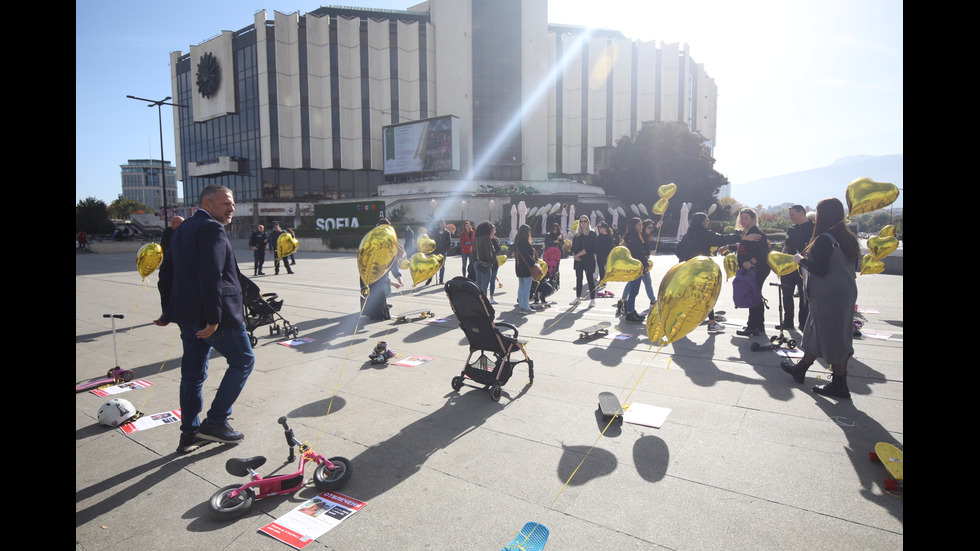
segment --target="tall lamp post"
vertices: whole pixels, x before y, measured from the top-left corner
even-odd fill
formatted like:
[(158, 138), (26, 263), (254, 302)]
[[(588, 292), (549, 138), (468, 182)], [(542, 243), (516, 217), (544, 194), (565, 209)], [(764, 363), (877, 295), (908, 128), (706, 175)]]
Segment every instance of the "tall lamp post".
[(152, 100), (129, 95), (125, 97), (139, 101), (147, 102), (149, 107), (158, 106), (159, 131), (161, 152), (161, 182), (163, 194), (164, 227), (165, 229), (169, 226), (166, 181), (166, 175), (164, 155), (164, 148), (162, 126), (162, 106), (167, 105), (175, 107), (185, 107), (184, 105), (167, 102), (173, 98), (169, 96), (161, 100)]

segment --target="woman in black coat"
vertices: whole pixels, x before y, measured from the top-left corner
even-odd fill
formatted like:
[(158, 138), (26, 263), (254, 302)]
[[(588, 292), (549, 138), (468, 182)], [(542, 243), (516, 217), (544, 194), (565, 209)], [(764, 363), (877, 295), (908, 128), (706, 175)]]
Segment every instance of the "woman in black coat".
[(590, 229), (590, 219), (584, 215), (580, 217), (577, 231), (572, 243), (571, 252), (574, 258), (574, 267), (576, 275), (576, 297), (571, 304), (577, 305), (582, 296), (582, 279), (584, 274), (588, 282), (590, 299), (590, 307), (595, 307), (595, 284), (594, 275), (596, 263), (595, 251), (596, 233)]
[[(754, 210), (745, 207), (740, 211), (736, 228), (744, 232), (738, 246), (737, 263), (743, 269), (755, 268), (756, 284), (760, 292), (764, 289), (764, 283), (771, 271), (768, 263), (769, 243), (765, 234), (757, 225), (757, 216)], [(756, 306), (750, 308), (747, 325), (741, 330), (736, 333), (741, 336), (755, 336), (765, 332), (764, 319), (765, 304), (763, 300)], [(758, 235), (761, 236), (750, 241), (749, 236)]]

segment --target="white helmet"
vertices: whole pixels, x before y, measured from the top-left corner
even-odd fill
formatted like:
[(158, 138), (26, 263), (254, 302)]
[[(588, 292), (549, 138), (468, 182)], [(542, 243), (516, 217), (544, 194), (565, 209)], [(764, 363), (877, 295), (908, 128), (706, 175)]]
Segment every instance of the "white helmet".
[(120, 398), (114, 398), (105, 403), (99, 408), (98, 415), (99, 423), (106, 426), (116, 427), (137, 415), (137, 411), (133, 405), (127, 400)]

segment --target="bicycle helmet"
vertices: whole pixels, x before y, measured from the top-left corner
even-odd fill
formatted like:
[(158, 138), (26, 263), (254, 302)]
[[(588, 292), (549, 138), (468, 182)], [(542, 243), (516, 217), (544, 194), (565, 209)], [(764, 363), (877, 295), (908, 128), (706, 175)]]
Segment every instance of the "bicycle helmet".
[(98, 415), (99, 423), (106, 426), (116, 427), (133, 418), (138, 413), (132, 403), (127, 400), (120, 398), (114, 398), (105, 403), (99, 408)]

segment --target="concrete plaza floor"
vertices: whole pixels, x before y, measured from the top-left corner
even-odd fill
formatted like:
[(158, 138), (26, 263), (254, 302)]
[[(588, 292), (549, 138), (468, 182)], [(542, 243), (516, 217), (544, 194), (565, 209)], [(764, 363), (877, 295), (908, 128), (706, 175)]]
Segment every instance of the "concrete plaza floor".
[[(823, 366), (811, 370), (803, 386), (781, 371), (776, 353), (750, 350), (754, 339), (736, 336), (748, 313), (734, 308), (728, 281), (715, 308), (727, 312), (727, 331), (709, 335), (704, 325), (660, 351), (652, 349), (641, 324), (621, 323), (614, 317), (615, 299), (601, 298), (595, 308), (567, 307), (575, 292), (571, 260), (561, 261), (562, 284), (554, 310), (520, 316), (515, 309), (517, 283), (512, 259), (499, 272), (497, 319), (516, 325), (534, 363), (535, 382), (526, 386), (527, 372), (519, 367), (496, 403), (480, 389), (451, 390), (450, 380), (460, 372), (469, 351), (441, 286), (434, 284), (389, 297), (394, 313), (429, 308), (437, 319), (401, 324), (358, 317), (357, 272), (353, 254), (299, 253), (294, 275), (256, 276), (257, 286), (284, 299), (282, 315), (312, 342), (287, 348), (265, 327), (257, 328), (256, 367), (234, 410), (232, 424), (247, 435), (239, 446), (209, 445), (188, 455), (176, 456), (177, 426), (163, 426), (128, 435), (99, 425), (95, 414), (105, 399), (89, 393), (76, 394), (76, 550), (287, 549), (257, 530), (319, 492), (311, 485), (294, 494), (257, 501), (249, 513), (232, 523), (210, 520), (206, 501), (220, 487), (245, 480), (224, 471), (227, 458), (263, 455), (269, 459), (259, 474), (291, 471), (278, 417), (287, 415), (297, 435), (328, 457), (338, 455), (351, 459), (354, 478), (341, 492), (368, 504), (306, 548), (342, 550), (501, 549), (527, 521), (542, 522), (551, 530), (547, 550), (631, 549), (902, 549), (905, 505), (902, 493), (884, 491), (885, 469), (867, 458), (876, 441), (904, 444), (903, 276), (858, 276), (860, 317), (867, 337), (856, 341), (848, 379), (853, 399), (839, 401), (815, 395), (809, 387), (828, 378)], [(111, 326), (103, 313), (123, 313), (117, 329), (119, 363), (154, 386), (120, 395), (148, 414), (177, 409), (181, 346), (176, 328), (152, 325), (160, 310), (156, 273), (141, 282), (133, 254), (76, 254), (76, 381), (98, 377), (115, 365)], [(607, 427), (597, 412), (597, 393), (611, 390), (627, 402), (671, 409), (660, 429), (628, 423)], [(382, 339), (403, 358), (419, 355), (432, 359), (415, 367), (369, 364), (368, 353)], [(610, 338), (581, 340), (577, 330), (597, 321), (612, 321)], [(208, 404), (227, 364), (215, 354), (204, 394)], [(776, 287), (766, 286), (768, 335), (777, 335)], [(251, 250), (235, 241), (242, 273), (252, 274)], [(655, 256), (654, 287), (676, 257)], [(448, 258), (447, 278), (460, 272), (460, 257)], [(642, 290), (637, 306), (649, 304)], [(608, 285), (618, 295), (624, 283)]]

